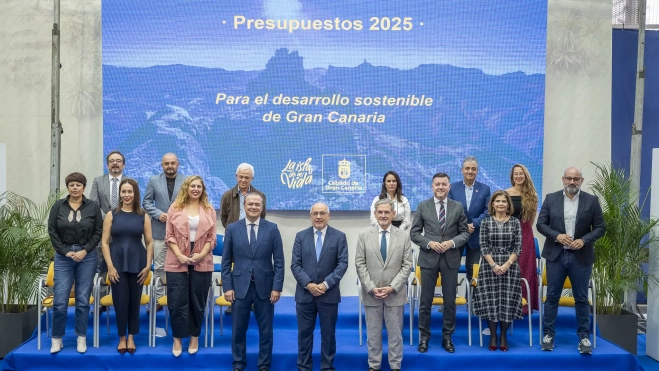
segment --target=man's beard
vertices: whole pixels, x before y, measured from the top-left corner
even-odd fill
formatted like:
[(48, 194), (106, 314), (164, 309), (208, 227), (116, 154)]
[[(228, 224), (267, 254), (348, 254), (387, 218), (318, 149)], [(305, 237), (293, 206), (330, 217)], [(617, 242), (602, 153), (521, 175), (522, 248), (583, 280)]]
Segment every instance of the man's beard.
[(569, 186), (565, 187), (565, 192), (569, 194), (576, 194), (578, 193), (580, 188), (575, 186), (574, 187), (570, 187)]

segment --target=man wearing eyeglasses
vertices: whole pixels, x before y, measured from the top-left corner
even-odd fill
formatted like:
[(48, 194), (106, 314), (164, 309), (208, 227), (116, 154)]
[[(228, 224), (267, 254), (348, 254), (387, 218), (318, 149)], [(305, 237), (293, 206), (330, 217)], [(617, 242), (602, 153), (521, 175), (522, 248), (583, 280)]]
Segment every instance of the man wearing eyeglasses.
[(580, 339), (578, 347), (581, 354), (592, 354), (592, 347), (590, 341), (590, 308), (588, 300), (588, 289), (594, 258), (593, 243), (604, 235), (606, 229), (604, 222), (602, 210), (597, 197), (580, 190), (583, 180), (582, 171), (575, 167), (566, 168), (562, 178), (564, 190), (548, 194), (543, 202), (536, 226), (538, 231), (546, 237), (541, 257), (546, 259), (547, 292), (544, 307), (544, 316), (542, 350), (553, 351), (555, 334), (554, 325), (557, 316), (559, 300), (561, 296), (565, 279), (569, 276), (572, 286), (572, 292), (575, 299), (575, 309), (578, 326), (577, 333)]
[(336, 349), (335, 329), (338, 316), (338, 305), (341, 300), (340, 287), (340, 281), (347, 269), (349, 257), (346, 235), (342, 232), (328, 225), (330, 218), (330, 210), (326, 204), (320, 202), (313, 205), (310, 211), (312, 227), (297, 233), (293, 247), (291, 266), (291, 270), (297, 282), (295, 297), (298, 326), (298, 349), (297, 370), (313, 370), (312, 354), (314, 330), (317, 316), (320, 320), (321, 338), (321, 370), (335, 370), (333, 365)]
[[(124, 178), (128, 178), (123, 175), (123, 171), (125, 166), (125, 158), (121, 151), (110, 151), (106, 158), (106, 162), (108, 170), (108, 174), (102, 175), (94, 178), (89, 198), (97, 203), (101, 209), (103, 220), (109, 211), (117, 207), (119, 203), (119, 185)], [(99, 254), (99, 265), (98, 269), (101, 277), (105, 278), (107, 273), (107, 266), (102, 254)], [(100, 297), (106, 296), (108, 292), (107, 286), (103, 284), (101, 286)], [(106, 307), (100, 307), (101, 312), (105, 311)], [(105, 283), (103, 278), (102, 282)], [(99, 248), (101, 247), (99, 242)]]

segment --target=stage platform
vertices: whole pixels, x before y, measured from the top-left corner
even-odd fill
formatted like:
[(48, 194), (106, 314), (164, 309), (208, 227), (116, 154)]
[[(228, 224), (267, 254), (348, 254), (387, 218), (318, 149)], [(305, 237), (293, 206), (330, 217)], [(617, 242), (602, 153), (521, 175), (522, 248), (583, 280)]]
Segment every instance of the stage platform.
[[(405, 318), (403, 370), (511, 370), (605, 370), (628, 371), (643, 370), (638, 358), (601, 338), (597, 338), (597, 347), (591, 356), (580, 355), (577, 349), (576, 322), (573, 308), (560, 308), (556, 328), (558, 334), (553, 352), (542, 352), (538, 343), (538, 314), (533, 315), (533, 347), (528, 347), (528, 321), (515, 321), (513, 334), (509, 336), (509, 352), (489, 351), (487, 347), (480, 347), (478, 339), (478, 324), (475, 318), (472, 323), (473, 346), (468, 347), (467, 314), (465, 307), (458, 307), (456, 332), (453, 337), (456, 348), (455, 354), (448, 354), (441, 347), (441, 324), (442, 314), (435, 310), (432, 315), (433, 336), (430, 341), (428, 353), (423, 354), (417, 353), (418, 335), (416, 318), (413, 331), (414, 345), (409, 345), (409, 333), (408, 306), (406, 306)], [(172, 336), (158, 338), (155, 348), (148, 347), (147, 331), (148, 327), (147, 314), (142, 312), (142, 333), (136, 336), (137, 352), (132, 356), (128, 353), (121, 355), (116, 352), (118, 339), (114, 325), (114, 312), (111, 313), (110, 336), (106, 331), (104, 315), (101, 320), (100, 348), (92, 348), (92, 322), (90, 317), (88, 337), (89, 351), (83, 355), (76, 353), (76, 338), (73, 332), (73, 309), (70, 309), (63, 350), (54, 356), (49, 353), (50, 339), (44, 336), (42, 349), (38, 352), (36, 335), (7, 356), (2, 363), (2, 371), (9, 370), (29, 371), (36, 370), (145, 370), (149, 369), (166, 370), (231, 370), (231, 315), (224, 314), (224, 334), (220, 337), (219, 320), (219, 308), (215, 308), (215, 348), (203, 348), (203, 329), (199, 353), (191, 356), (185, 352), (177, 359), (171, 355)], [(337, 370), (368, 370), (365, 327), (364, 328), (364, 345), (359, 346), (358, 327), (358, 297), (345, 297), (340, 305), (337, 329), (337, 351), (335, 366)], [(286, 296), (275, 307), (275, 335), (272, 370), (296, 370), (297, 344), (297, 327), (294, 298)], [(248, 334), (248, 370), (256, 370), (258, 335), (256, 323), (252, 317)], [(314, 341), (314, 369), (319, 371), (320, 336), (317, 329)], [(161, 311), (158, 315), (158, 327), (164, 327), (165, 314)], [(389, 370), (385, 345), (382, 370)], [(490, 339), (484, 335), (485, 344)], [(183, 348), (187, 350), (187, 340)]]

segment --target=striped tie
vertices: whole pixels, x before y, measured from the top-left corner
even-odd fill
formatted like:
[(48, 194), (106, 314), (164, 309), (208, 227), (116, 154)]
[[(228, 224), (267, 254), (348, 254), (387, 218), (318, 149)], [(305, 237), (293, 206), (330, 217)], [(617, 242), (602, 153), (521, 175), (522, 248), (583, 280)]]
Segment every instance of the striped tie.
[(445, 214), (444, 202), (442, 201), (440, 201), (439, 217), (439, 221), (440, 229), (442, 233), (444, 232), (445, 228), (446, 221)]

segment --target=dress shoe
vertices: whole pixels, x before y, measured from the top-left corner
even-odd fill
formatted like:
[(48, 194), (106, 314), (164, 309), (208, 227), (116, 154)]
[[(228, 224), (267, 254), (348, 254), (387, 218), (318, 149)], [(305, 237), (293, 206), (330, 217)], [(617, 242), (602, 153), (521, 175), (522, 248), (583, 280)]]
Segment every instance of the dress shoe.
[(374, 369), (376, 368), (369, 367), (368, 371), (381, 371), (378, 369)]
[(508, 347), (506, 346), (500, 346), (499, 349), (504, 352), (508, 351)]
[(391, 371), (400, 371), (400, 369), (391, 369)]
[(428, 348), (428, 340), (422, 339), (419, 343), (418, 347), (418, 351), (421, 353), (423, 353), (427, 352)]
[(266, 368), (262, 368), (260, 369), (258, 370), (260, 371), (270, 371)]
[(100, 306), (99, 309), (99, 313), (103, 313), (107, 311), (107, 307), (105, 306)]
[(496, 351), (497, 347), (496, 345), (494, 346), (490, 345), (489, 348), (490, 351)]
[(59, 352), (63, 347), (62, 339), (60, 338), (52, 338), (52, 340), (50, 352), (52, 354)]
[(442, 343), (442, 347), (448, 352), (450, 353), (454, 353), (455, 352), (455, 348), (453, 343), (451, 339), (449, 338), (447, 339), (443, 339)]
[(182, 353), (182, 349), (176, 349), (172, 348), (172, 353), (175, 357), (179, 357)]
[(87, 337), (82, 336), (78, 336), (77, 341), (77, 351), (80, 353), (84, 353), (87, 351), (86, 338)]
[(126, 349), (128, 352), (129, 353), (132, 355), (136, 352), (136, 348), (132, 347), (128, 347), (130, 348), (126, 348)]
[(188, 353), (191, 355), (193, 355), (197, 353), (198, 351), (198, 346), (197, 348), (193, 348), (189, 347), (188, 349)]
[(125, 347), (122, 348), (118, 347), (117, 348), (117, 352), (122, 355), (127, 351), (127, 348)]

